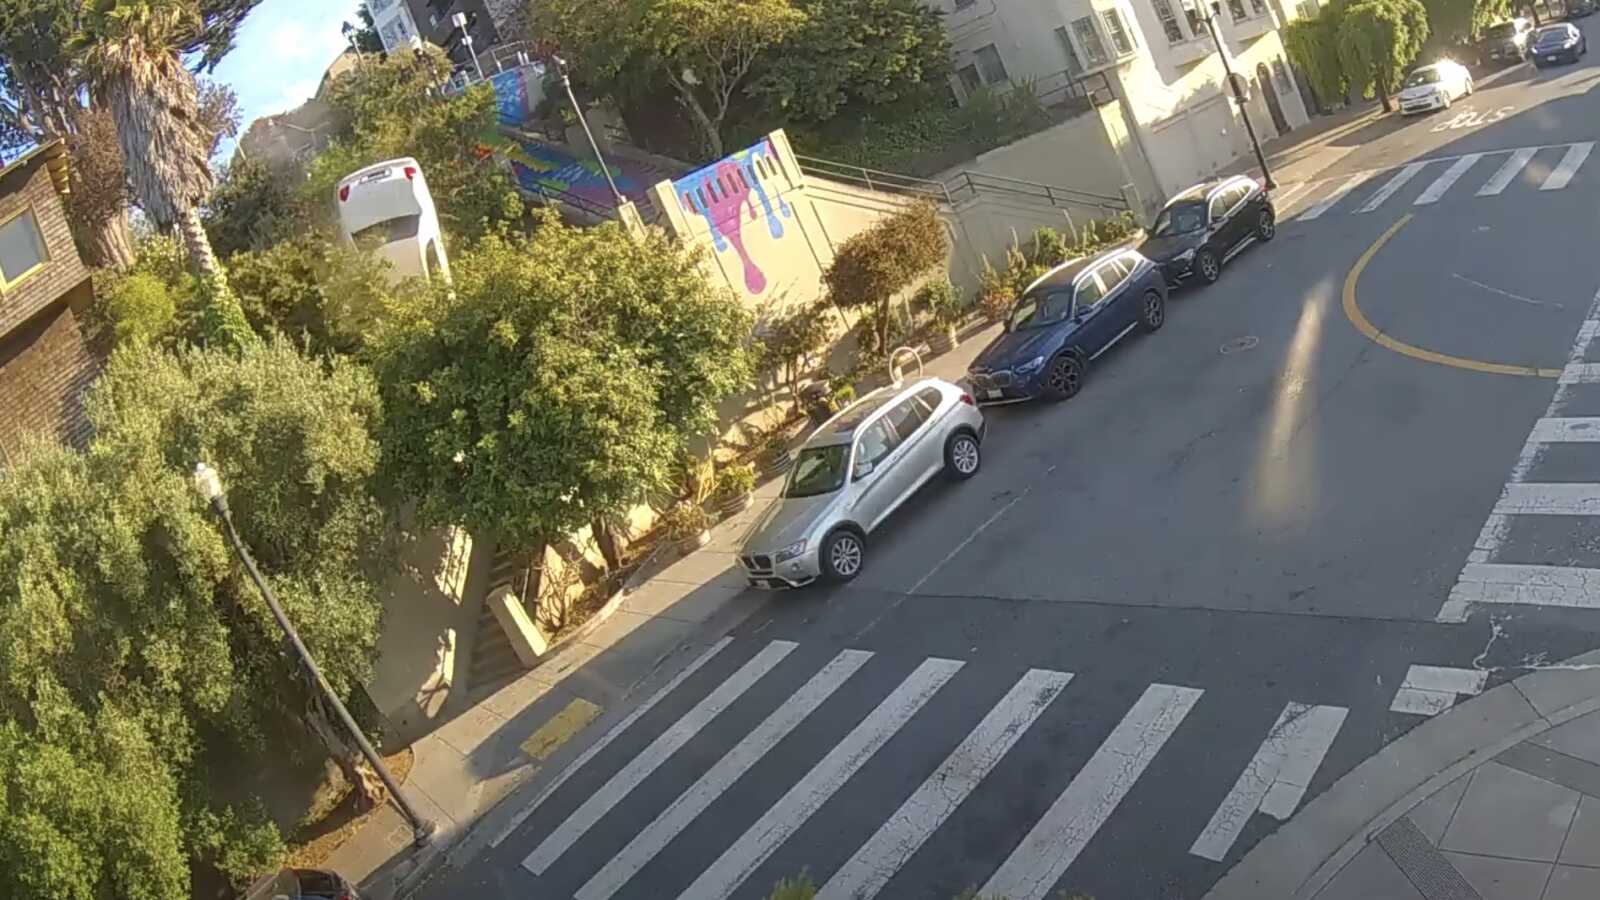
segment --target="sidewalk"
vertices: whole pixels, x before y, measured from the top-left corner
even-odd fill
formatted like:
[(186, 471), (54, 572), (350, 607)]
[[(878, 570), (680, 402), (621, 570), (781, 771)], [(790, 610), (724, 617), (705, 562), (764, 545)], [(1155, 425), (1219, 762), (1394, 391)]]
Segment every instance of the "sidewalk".
[(1248, 853), (1207, 895), (1208, 900), (1587, 900), (1600, 896), (1600, 650), (1520, 676), (1423, 723), (1356, 767)]
[[(539, 666), (413, 744), (414, 765), (402, 789), (421, 815), (437, 824), (437, 832), (426, 848), (411, 848), (411, 830), (392, 803), (378, 811), (324, 863), (360, 885), (363, 897), (380, 900), (404, 896), (443, 861), (466, 862), (497, 834), (516, 826), (515, 810), (528, 803), (508, 803), (477, 831), (472, 826), (516, 792), (528, 799), (564, 767), (586, 740), (604, 729), (650, 681), (688, 660), (769, 600), (772, 594), (745, 590), (745, 578), (734, 557), (744, 535), (782, 488), (776, 479), (757, 488), (753, 507), (715, 525), (709, 545), (682, 556), (669, 547), (657, 552), (592, 619), (552, 648)], [(950, 353), (923, 361), (924, 374), (957, 381), (1000, 326), (967, 328), (961, 344)], [(917, 377), (914, 363), (905, 377)]]

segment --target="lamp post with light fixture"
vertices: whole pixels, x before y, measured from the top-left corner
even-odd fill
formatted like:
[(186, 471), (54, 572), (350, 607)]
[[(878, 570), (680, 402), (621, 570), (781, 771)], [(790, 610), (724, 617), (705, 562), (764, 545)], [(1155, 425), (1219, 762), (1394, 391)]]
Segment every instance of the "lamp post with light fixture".
[(626, 202), (616, 185), (591, 130), (581, 106), (578, 102), (572, 89), (565, 59), (554, 54), (551, 58), (557, 67), (561, 81), (602, 173), (614, 197), (619, 213)]
[(458, 12), (451, 16), (451, 23), (459, 28), (462, 34), (462, 43), (467, 47), (479, 80), (483, 80), (483, 71), (477, 55), (473, 46), (473, 39), (468, 28), (468, 16), (464, 13)]
[(1242, 88), (1243, 78), (1232, 71), (1229, 56), (1222, 39), (1216, 21), (1220, 14), (1220, 3), (1216, 0), (1182, 0), (1186, 9), (1195, 9), (1206, 24), (1222, 62), (1226, 80), (1235, 100), (1263, 176), (1263, 186), (1269, 190), (1276, 189), (1277, 185), (1268, 167), (1246, 105), (1247, 101)]
[(192, 478), (193, 487), (220, 521), (229, 544), (267, 604), (271, 612), (317, 689), (334, 709), (341, 722), (357, 743), (362, 754), (377, 773), (395, 803), (412, 827), (414, 846), (421, 847), (427, 844), (436, 827), (434, 823), (421, 817), (401, 792), (398, 784), (313, 660), (308, 650), (256, 566), (235, 528), (219, 474), (204, 462), (196, 465)]

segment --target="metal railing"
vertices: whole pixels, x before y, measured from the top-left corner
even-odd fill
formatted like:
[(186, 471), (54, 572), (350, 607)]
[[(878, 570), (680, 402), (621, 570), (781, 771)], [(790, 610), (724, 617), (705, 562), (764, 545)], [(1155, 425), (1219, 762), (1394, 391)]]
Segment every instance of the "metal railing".
[(803, 174), (859, 185), (882, 192), (928, 198), (954, 208), (959, 199), (987, 194), (1049, 205), (1058, 208), (1089, 207), (1115, 213), (1131, 209), (1126, 198), (1120, 195), (1104, 194), (1029, 181), (970, 170), (961, 170), (945, 181), (927, 179), (812, 157), (796, 155)]
[(1064, 70), (1038, 79), (1032, 84), (1041, 104), (1047, 108), (1055, 111), (1068, 110), (1085, 111), (1114, 101), (1116, 97), (1112, 82), (1104, 70), (1085, 73)]

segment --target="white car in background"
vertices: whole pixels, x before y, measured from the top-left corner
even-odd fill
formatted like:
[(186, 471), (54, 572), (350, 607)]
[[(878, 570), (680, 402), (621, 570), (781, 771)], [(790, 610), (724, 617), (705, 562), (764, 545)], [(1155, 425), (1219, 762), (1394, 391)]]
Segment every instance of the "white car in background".
[(343, 178), (337, 187), (339, 220), (343, 239), (365, 247), (371, 246), (391, 264), (395, 278), (419, 276), (430, 280), (436, 272), (448, 285), (450, 273), (437, 214), (421, 168), (414, 158), (401, 158), (368, 166)]
[(1471, 74), (1465, 67), (1453, 61), (1445, 60), (1418, 68), (1408, 75), (1398, 95), (1400, 110), (1403, 116), (1440, 109), (1448, 109), (1454, 100), (1471, 95), (1474, 89)]

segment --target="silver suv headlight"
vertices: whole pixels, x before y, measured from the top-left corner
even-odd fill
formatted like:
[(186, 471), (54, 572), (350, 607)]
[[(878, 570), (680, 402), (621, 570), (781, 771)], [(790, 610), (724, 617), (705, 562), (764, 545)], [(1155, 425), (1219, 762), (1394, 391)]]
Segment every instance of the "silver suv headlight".
[(774, 556), (775, 562), (780, 563), (786, 562), (799, 557), (805, 552), (807, 545), (806, 540), (802, 539), (778, 551)]

